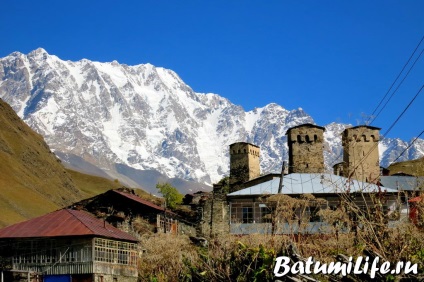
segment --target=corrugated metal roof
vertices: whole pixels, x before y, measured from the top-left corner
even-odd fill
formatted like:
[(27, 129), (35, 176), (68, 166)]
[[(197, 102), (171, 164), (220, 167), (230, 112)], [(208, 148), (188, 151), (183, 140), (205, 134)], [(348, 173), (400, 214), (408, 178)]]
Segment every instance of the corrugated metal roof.
[[(397, 190), (368, 183), (362, 182), (355, 180), (349, 180), (344, 177), (331, 174), (315, 173), (293, 173), (285, 176), (284, 175), (283, 182), (282, 194), (329, 194), (340, 193), (350, 191), (351, 193), (356, 192), (362, 192), (366, 193), (381, 191), (393, 192), (394, 194)], [(271, 180), (228, 194), (228, 196), (258, 195), (269, 194), (277, 194), (280, 179), (276, 177)]]
[(95, 217), (89, 213), (81, 210), (62, 209), (24, 222), (19, 223), (0, 229), (0, 238), (21, 238), (44, 237), (82, 236), (97, 236), (135, 242), (139, 240), (134, 237)]
[(124, 192), (119, 191), (117, 190), (113, 190), (113, 192), (118, 194), (135, 201), (142, 204), (150, 207), (159, 211), (164, 211), (164, 208), (157, 205), (153, 203), (143, 199), (136, 195)]
[[(114, 190), (112, 191), (127, 198), (144, 205), (148, 206), (161, 212), (165, 212), (165, 208), (164, 208), (153, 203), (149, 201), (143, 199), (136, 195), (124, 192), (118, 190)], [(165, 213), (173, 216), (177, 217), (179, 216), (170, 210), (168, 208)]]
[(380, 176), (380, 181), (384, 186), (400, 190), (412, 191), (416, 191), (419, 190), (421, 189), (419, 188), (424, 186), (424, 177), (404, 176)]

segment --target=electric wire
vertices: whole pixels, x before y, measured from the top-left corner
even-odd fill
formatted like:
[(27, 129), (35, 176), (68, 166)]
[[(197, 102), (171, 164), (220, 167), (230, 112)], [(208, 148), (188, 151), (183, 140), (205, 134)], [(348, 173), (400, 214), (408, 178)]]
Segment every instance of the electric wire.
[(414, 139), (400, 154), (395, 160), (391, 162), (391, 164), (394, 163), (407, 151), (415, 142), (424, 132), (424, 130), (422, 131), (421, 132), (417, 137), (414, 138)]
[(424, 47), (423, 49), (419, 55), (416, 59), (411, 67), (408, 71), (404, 78), (402, 80), (398, 85), (389, 98), (385, 103), (381, 109), (380, 110), (375, 117), (372, 117), (372, 119), (369, 124), (371, 124), (377, 119), (380, 114), (385, 108), (392, 98), (397, 91), (405, 80), (423, 53), (424, 51)]
[[(404, 114), (409, 108), (424, 88), (424, 84), (423, 84), (411, 101), (408, 104), (402, 112), (403, 113), (399, 114), (395, 121), (393, 122), (389, 128), (383, 135), (380, 139), (380, 141), (384, 139), (384, 135), (385, 137), (393, 128)], [(376, 143), (361, 159), (352, 171), (355, 171), (365, 160), (372, 152), (373, 151), (378, 147), (378, 143)]]
[[(387, 91), (384, 96), (380, 101), (376, 108), (373, 111), (367, 123), (369, 123), (372, 117), (381, 105), (394, 86), (401, 75), (413, 57), (424, 39), (424, 35), (419, 42), (411, 55), (407, 61), (404, 65), (401, 71), (400, 71), (398, 75)], [(402, 84), (403, 80), (401, 83)], [(414, 64), (415, 66), (415, 63)]]

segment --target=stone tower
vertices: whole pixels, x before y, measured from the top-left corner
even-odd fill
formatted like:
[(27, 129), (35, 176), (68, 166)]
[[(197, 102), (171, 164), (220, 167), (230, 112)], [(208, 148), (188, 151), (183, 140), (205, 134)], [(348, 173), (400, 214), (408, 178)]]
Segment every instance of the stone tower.
[(288, 142), (289, 154), (289, 164), (288, 173), (319, 173), (324, 172), (323, 139), (324, 141), (323, 134), (326, 128), (311, 124), (304, 124), (290, 128), (286, 133)]
[(378, 144), (379, 138), (379, 132), (380, 128), (362, 125), (363, 126), (357, 126), (345, 129), (342, 134), (343, 154), (343, 169), (345, 177), (352, 178), (360, 181), (374, 183), (378, 181), (380, 173)]
[(260, 148), (257, 146), (249, 143), (243, 142), (239, 142), (230, 145), (230, 192), (234, 192), (243, 188), (243, 183), (259, 176), (260, 176)]

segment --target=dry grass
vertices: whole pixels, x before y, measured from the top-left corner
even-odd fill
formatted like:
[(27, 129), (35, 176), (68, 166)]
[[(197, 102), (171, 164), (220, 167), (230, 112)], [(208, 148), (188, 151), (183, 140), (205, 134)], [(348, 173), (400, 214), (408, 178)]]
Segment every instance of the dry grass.
[[(336, 255), (341, 254), (356, 257), (364, 255), (364, 250), (369, 250), (366, 242), (355, 243), (354, 233), (303, 236), (300, 241), (293, 241), (294, 236), (253, 234), (244, 236), (224, 235), (211, 239), (207, 248), (194, 246), (187, 237), (163, 234), (153, 234), (143, 237), (140, 244), (145, 251), (140, 261), (139, 274), (143, 281), (274, 281), (273, 270), (273, 262), (277, 256), (288, 255), (290, 248), (294, 248), (300, 256), (305, 258), (312, 256), (316, 260), (327, 263), (336, 261)], [(424, 272), (424, 233), (411, 224), (406, 224), (393, 229), (389, 236), (385, 241), (392, 250), (386, 259), (392, 262), (403, 261), (410, 261), (419, 265), (420, 273)], [(321, 281), (330, 281), (328, 276), (314, 276)], [(361, 280), (348, 280), (352, 281), (363, 281)], [(400, 279), (401, 275), (395, 278)]]
[(186, 236), (179, 236), (168, 234), (159, 234), (148, 235), (141, 238), (140, 244), (144, 253), (139, 262), (139, 276), (144, 281), (180, 281), (188, 278), (189, 269), (187, 265), (191, 264), (198, 260), (198, 255), (197, 251)]

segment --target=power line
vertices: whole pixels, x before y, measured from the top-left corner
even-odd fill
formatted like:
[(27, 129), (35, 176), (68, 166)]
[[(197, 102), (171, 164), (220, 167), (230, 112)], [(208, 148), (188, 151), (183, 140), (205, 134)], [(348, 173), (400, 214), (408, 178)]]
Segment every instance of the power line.
[(424, 48), (420, 53), (418, 57), (416, 59), (411, 67), (408, 71), (404, 78), (402, 80), (397, 87), (393, 92), (389, 98), (383, 106), (375, 117), (373, 117), (370, 123), (371, 124), (373, 123), (376, 118), (377, 120), (377, 118), (384, 109), (394, 95), (400, 87), (407, 77), (423, 53), (424, 52)]
[[(413, 57), (424, 39), (424, 35), (419, 42), (411, 55), (407, 61), (404, 65), (402, 69), (394, 81), (391, 85), (386, 93), (372, 113), (370, 117), (367, 122), (368, 123), (370, 122), (371, 118), (375, 113), (388, 95), (395, 84)], [(403, 80), (401, 83), (402, 84)], [(415, 66), (415, 63), (414, 64)], [(406, 79), (406, 76), (405, 77)], [(393, 94), (392, 95), (393, 97)]]
[[(386, 136), (396, 124), (412, 104), (424, 88), (424, 84), (423, 84), (411, 101), (409, 103), (402, 112), (396, 119), (389, 128), (383, 135), (384, 136)], [(372, 152), (373, 151), (378, 147), (378, 143), (377, 142), (359, 162), (354, 168), (353, 171), (355, 171), (365, 160)], [(380, 141), (385, 138), (383, 137), (381, 137), (380, 140)]]
[(424, 83), (419, 90), (413, 98), (402, 112), (392, 124), (386, 132), (386, 133), (382, 135), (386, 136), (396, 124), (399, 120), (412, 104), (424, 88)]
[[(412, 59), (419, 48), (421, 44), (424, 40), (424, 36), (423, 35), (420, 41), (419, 41), (414, 50), (393, 82), (377, 106), (374, 110), (371, 115), (365, 123), (365, 125), (370, 125), (378, 116), (386, 106), (393, 96), (397, 91), (409, 74), (423, 53), (424, 49), (420, 52), (419, 56), (417, 57), (405, 76), (399, 84), (386, 102), (383, 106), (378, 113), (376, 117), (373, 118), (374, 113), (375, 114), (382, 104), (404, 71), (409, 64)], [(341, 156), (342, 158), (343, 152), (343, 148), (340, 153), (337, 157), (336, 160), (340, 159)], [(357, 144), (355, 143), (352, 145), (354, 146)], [(386, 134), (388, 133), (387, 131)]]
[(391, 162), (391, 164), (394, 163), (407, 151), (414, 143), (424, 132), (424, 129), (411, 143), (407, 146), (395, 160)]

